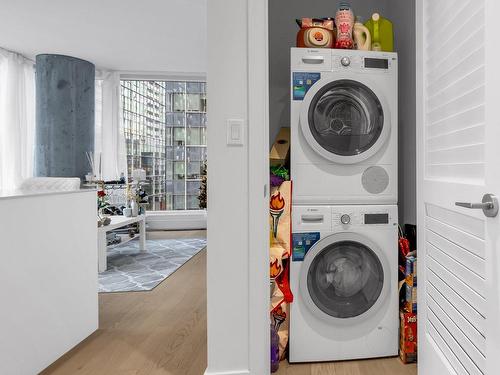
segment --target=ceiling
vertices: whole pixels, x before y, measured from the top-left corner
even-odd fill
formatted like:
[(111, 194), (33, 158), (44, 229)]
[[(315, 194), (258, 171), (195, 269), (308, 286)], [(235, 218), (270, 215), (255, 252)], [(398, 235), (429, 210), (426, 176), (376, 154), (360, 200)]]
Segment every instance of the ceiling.
[(12, 0), (0, 0), (0, 47), (21, 53), (31, 58), (40, 53), (53, 53), (74, 56), (93, 62), (97, 68), (137, 72), (174, 73), (206, 73), (206, 0)]

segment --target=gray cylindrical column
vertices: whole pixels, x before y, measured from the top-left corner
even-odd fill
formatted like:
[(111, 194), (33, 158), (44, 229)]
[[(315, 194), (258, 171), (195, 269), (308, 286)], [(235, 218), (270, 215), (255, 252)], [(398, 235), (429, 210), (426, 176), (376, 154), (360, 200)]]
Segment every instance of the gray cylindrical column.
[(91, 170), (85, 152), (94, 152), (95, 66), (90, 62), (69, 56), (49, 54), (36, 55), (36, 129), (35, 176), (62, 177), (82, 177)]

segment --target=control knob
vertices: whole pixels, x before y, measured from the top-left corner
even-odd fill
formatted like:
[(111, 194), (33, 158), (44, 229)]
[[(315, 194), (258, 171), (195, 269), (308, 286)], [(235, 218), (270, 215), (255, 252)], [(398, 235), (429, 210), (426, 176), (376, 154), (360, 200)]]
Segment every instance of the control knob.
[(342, 224), (346, 225), (350, 223), (351, 219), (349, 215), (347, 214), (343, 214), (340, 219)]
[(342, 57), (341, 62), (342, 66), (346, 67), (350, 65), (351, 61), (349, 57), (345, 56), (346, 57)]

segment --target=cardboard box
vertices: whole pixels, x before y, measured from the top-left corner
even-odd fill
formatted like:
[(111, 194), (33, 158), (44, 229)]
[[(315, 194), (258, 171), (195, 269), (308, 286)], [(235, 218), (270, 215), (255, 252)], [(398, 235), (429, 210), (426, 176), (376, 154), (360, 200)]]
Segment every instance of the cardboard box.
[(399, 351), (400, 357), (403, 363), (411, 363), (417, 361), (417, 315), (414, 313), (409, 313), (404, 311), (400, 311), (400, 347)]
[(415, 286), (411, 286), (407, 282), (405, 286), (406, 290), (404, 308), (405, 311), (409, 313), (417, 313), (417, 287)]
[(407, 285), (414, 287), (418, 286), (417, 285), (417, 258), (414, 256), (407, 256), (406, 258), (405, 273), (405, 277)]
[(286, 164), (289, 157), (290, 147), (290, 128), (282, 127), (278, 134), (270, 152), (270, 166), (282, 166)]

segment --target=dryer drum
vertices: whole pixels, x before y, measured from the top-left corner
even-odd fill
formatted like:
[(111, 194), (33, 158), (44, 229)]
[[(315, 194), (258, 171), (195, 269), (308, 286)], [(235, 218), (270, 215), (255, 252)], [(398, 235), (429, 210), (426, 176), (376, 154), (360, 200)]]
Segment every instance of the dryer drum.
[(384, 124), (384, 115), (382, 106), (379, 100), (372, 90), (360, 82), (344, 79), (346, 80), (333, 81), (317, 92), (311, 102), (308, 115), (310, 131), (318, 144), (326, 150), (337, 155), (348, 156), (356, 155), (365, 152), (376, 143), (382, 132)]
[(312, 300), (321, 311), (335, 318), (350, 318), (358, 316), (369, 310), (376, 302), (381, 294), (384, 283), (384, 274), (382, 265), (378, 257), (370, 248), (363, 244), (355, 241), (340, 241), (327, 246), (319, 253), (315, 257), (311, 263), (307, 277), (307, 286), (309, 294)]

